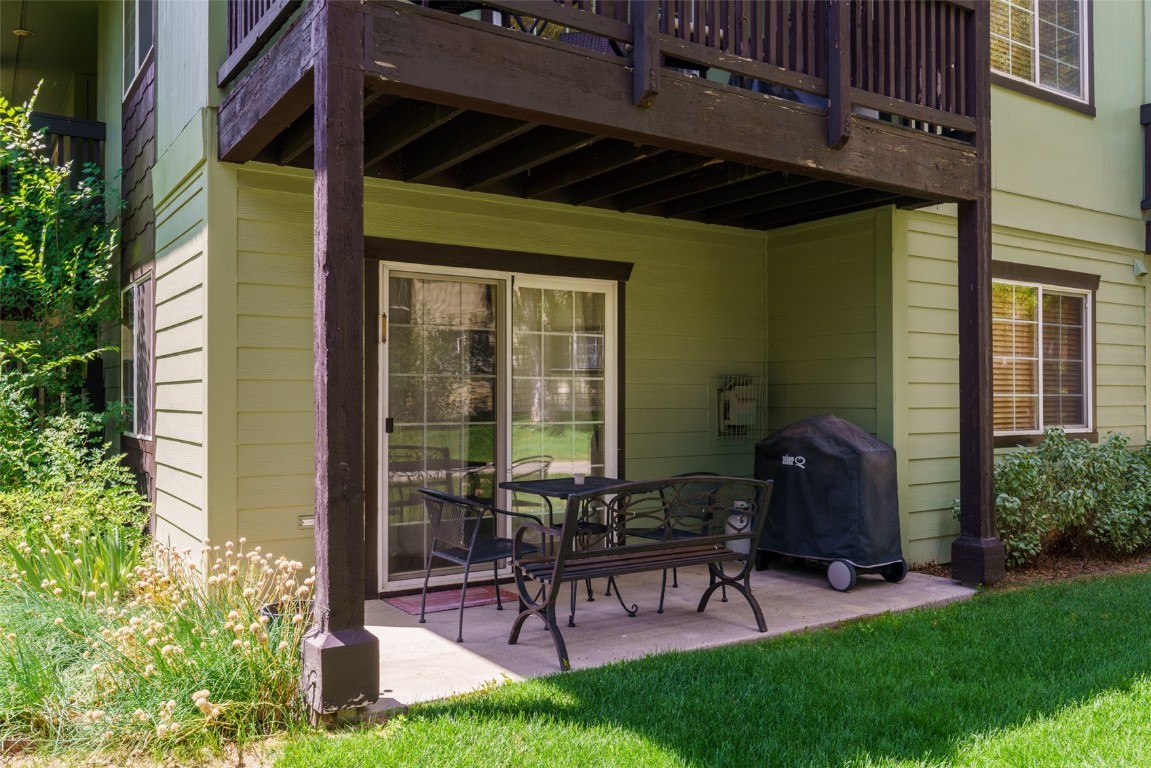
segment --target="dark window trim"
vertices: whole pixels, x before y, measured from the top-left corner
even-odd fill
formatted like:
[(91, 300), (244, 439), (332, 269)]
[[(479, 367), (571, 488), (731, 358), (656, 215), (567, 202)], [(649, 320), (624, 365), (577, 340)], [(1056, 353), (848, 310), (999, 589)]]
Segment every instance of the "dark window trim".
[[(1067, 431), (1068, 438), (1083, 439), (1093, 443), (1098, 442), (1097, 413), (1097, 347), (1096, 322), (1097, 292), (1101, 276), (1092, 274), (1041, 266), (1000, 261), (992, 261), (992, 280), (1006, 280), (1037, 284), (1057, 289), (1062, 287), (1090, 292), (1091, 296), (1089, 321), (1090, 327), (1091, 363), (1090, 367), (1091, 419), (1092, 428), (1087, 431)], [(994, 434), (993, 443), (995, 448), (1034, 447), (1041, 443), (1044, 435), (1042, 431), (1031, 434)]]
[(994, 260), (992, 264), (992, 277), (1000, 279), (1028, 282), (1097, 292), (1100, 281), (1099, 275), (1085, 273), (1042, 266)]
[(388, 238), (365, 236), (365, 258), (381, 261), (531, 274), (616, 281), (621, 283), (629, 280), (634, 265), (628, 262), (581, 258), (469, 246), (438, 244)]
[[(368, 275), (378, 275), (379, 262), (394, 262), (417, 265), (477, 269), (499, 272), (614, 281), (616, 285), (617, 374), (616, 378), (617, 476), (626, 477), (626, 315), (625, 288), (634, 267), (634, 263), (465, 246), (429, 243), (382, 237), (364, 236), (365, 274), (365, 338), (378, 340), (379, 284)], [(372, 448), (366, 454), (365, 470), (372, 479), (368, 482), (374, 490), (374, 474), (379, 457), (373, 456), (378, 438), (379, 420), (374, 397), (382, 383), (379, 379), (376, 344), (368, 344), (365, 353), (365, 397), (372, 405), (365, 407), (365, 419), (371, 413), (376, 415), (364, 428)], [(372, 564), (365, 575), (365, 591), (370, 596), (378, 593), (378, 572), (375, 565), (378, 555), (378, 534), (366, 539), (366, 562)], [(379, 510), (374, 492), (370, 497), (368, 515), (374, 511), (378, 521)], [(369, 526), (379, 526), (374, 519)]]
[(991, 75), (992, 84), (1050, 103), (1082, 113), (1091, 117), (1096, 117), (1096, 110), (1093, 100), (1093, 94), (1089, 97), (1089, 101), (1085, 102), (1040, 87), (1028, 82), (1009, 77), (1000, 73), (993, 71)]
[[(122, 440), (126, 438), (145, 444), (153, 444), (156, 440), (156, 353), (156, 303), (155, 298), (156, 282), (155, 263), (154, 259), (149, 259), (127, 270), (120, 290), (121, 302), (124, 293), (134, 285), (141, 282), (146, 278), (151, 285), (152, 304), (150, 308), (149, 339), (149, 348), (152, 353), (149, 375), (150, 384), (151, 432), (150, 436), (142, 436), (135, 433), (121, 432)], [(120, 383), (121, 403), (124, 396), (123, 380)]]
[(995, 85), (1085, 114), (1092, 117), (1096, 116), (1094, 79), (1093, 32), (1093, 10), (1094, 0), (1083, 0), (1083, 7), (1086, 14), (1085, 44), (1083, 50), (1086, 63), (1086, 100), (1080, 100), (1043, 87), (1031, 82), (1006, 75), (995, 70), (991, 70), (991, 81)]

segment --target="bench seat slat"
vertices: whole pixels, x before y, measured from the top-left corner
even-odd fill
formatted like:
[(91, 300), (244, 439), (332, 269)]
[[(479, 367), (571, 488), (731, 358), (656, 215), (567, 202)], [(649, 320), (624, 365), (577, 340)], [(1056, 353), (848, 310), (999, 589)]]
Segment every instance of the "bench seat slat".
[[(556, 602), (561, 585), (595, 578), (700, 565), (711, 566), (711, 582), (702, 595), (697, 610), (702, 613), (715, 589), (728, 586), (743, 595), (753, 610), (760, 632), (767, 630), (757, 599), (751, 594), (748, 579), (754, 559), (754, 552), (766, 515), (772, 482), (720, 476), (690, 476), (632, 483), (569, 497), (562, 527), (522, 526), (516, 534), (513, 563), (522, 609), (509, 635), (509, 644), (514, 644), (526, 619), (534, 614), (544, 620), (554, 640), (562, 669), (570, 669), (566, 646), (556, 620)], [(614, 540), (611, 531), (593, 543), (579, 537), (580, 525), (591, 508), (608, 520), (655, 519), (656, 527), (674, 535), (678, 521), (689, 519), (701, 521), (709, 527), (696, 535), (665, 538), (648, 538), (623, 528)], [(735, 515), (750, 515), (751, 524), (733, 532), (727, 525)], [(544, 538), (543, 547), (527, 548), (524, 535), (531, 532)], [(726, 573), (715, 565), (730, 562), (738, 564), (738, 574)], [(546, 586), (541, 592), (529, 587), (530, 580)], [(635, 606), (627, 610), (634, 616)]]

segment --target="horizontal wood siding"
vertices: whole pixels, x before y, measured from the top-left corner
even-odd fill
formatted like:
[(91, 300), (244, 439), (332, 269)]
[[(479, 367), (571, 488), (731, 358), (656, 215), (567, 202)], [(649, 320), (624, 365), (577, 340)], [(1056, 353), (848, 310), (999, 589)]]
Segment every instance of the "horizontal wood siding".
[[(371, 180), (366, 187), (365, 228), (373, 236), (632, 262), (636, 264), (626, 288), (626, 473), (642, 478), (696, 469), (750, 475), (753, 455), (748, 445), (725, 449), (708, 444), (709, 376), (724, 374), (764, 375), (765, 319), (763, 302), (764, 234), (684, 223)], [(309, 174), (249, 164), (238, 175), (237, 332), (237, 502), (240, 532), (277, 552), (300, 552), (300, 559), (310, 562), (311, 532), (297, 529), (297, 516), (311, 514), (313, 493), (312, 314), (312, 182)]]
[[(898, 405), (906, 428), (906, 470), (901, 480), (910, 540), (908, 559), (913, 562), (949, 561), (951, 541), (959, 529), (951, 514), (951, 503), (958, 495), (959, 468), (958, 349), (956, 295), (956, 221), (947, 207), (933, 211), (897, 213), (896, 223), (906, 244), (906, 252), (893, 254), (906, 270), (906, 304), (901, 308), (897, 301), (895, 311), (904, 315), (896, 322), (897, 346), (906, 353), (895, 363), (903, 397)], [(1147, 360), (1145, 288), (1134, 279), (1131, 266), (1134, 250), (997, 226), (993, 234), (994, 259), (1101, 275), (1096, 308), (1096, 417), (1100, 435), (1117, 430), (1129, 435), (1135, 445), (1147, 441)], [(998, 213), (996, 219), (1022, 219)]]
[(875, 213), (868, 212), (775, 231), (768, 236), (768, 426), (772, 431), (811, 415), (833, 413), (873, 433), (877, 432), (877, 347)]
[(207, 536), (205, 433), (205, 273), (206, 251), (205, 241), (206, 197), (204, 170), (192, 174), (162, 202), (157, 211), (156, 298), (156, 384), (157, 540), (181, 546), (193, 546)]

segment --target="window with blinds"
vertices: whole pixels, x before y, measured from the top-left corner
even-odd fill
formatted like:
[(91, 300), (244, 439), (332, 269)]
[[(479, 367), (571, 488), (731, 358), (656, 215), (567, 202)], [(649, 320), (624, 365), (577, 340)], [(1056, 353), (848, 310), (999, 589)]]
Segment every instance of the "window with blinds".
[(996, 281), (993, 285), (992, 342), (993, 352), (994, 428), (996, 435), (1037, 434), (1049, 427), (1059, 426), (1070, 432), (1087, 432), (1093, 428), (1091, 416), (1090, 346), (1092, 299), (1090, 292), (1048, 286)]
[(994, 71), (1073, 99), (1083, 101), (1088, 100), (1086, 69), (1089, 62), (1087, 0), (991, 0), (991, 64)]

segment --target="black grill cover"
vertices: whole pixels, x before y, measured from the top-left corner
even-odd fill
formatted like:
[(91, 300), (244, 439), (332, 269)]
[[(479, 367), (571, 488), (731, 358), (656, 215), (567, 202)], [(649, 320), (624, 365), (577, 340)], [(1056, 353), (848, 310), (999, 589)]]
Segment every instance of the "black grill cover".
[(852, 423), (829, 414), (803, 419), (777, 431), (756, 445), (755, 478), (775, 481), (760, 541), (760, 549), (797, 557), (826, 560), (845, 559), (858, 566), (877, 566), (901, 561), (895, 450)]

